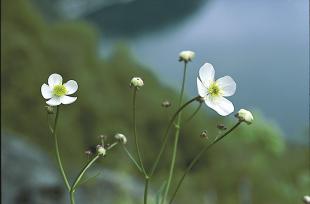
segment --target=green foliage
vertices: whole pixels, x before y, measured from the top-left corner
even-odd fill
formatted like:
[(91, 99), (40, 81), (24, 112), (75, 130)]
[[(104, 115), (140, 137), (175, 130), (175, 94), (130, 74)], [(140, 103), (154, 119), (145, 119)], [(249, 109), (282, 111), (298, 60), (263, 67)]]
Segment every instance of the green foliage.
[[(45, 101), (40, 94), (40, 87), (51, 73), (60, 73), (66, 81), (74, 78), (79, 84), (77, 103), (67, 106), (61, 106), (59, 126), (60, 144), (66, 167), (75, 172), (86, 157), (83, 153), (86, 148), (99, 142), (98, 135), (103, 133), (110, 136), (110, 141), (116, 132), (123, 132), (129, 140), (128, 149), (133, 147), (131, 106), (132, 102), (132, 91), (129, 87), (130, 80), (134, 75), (144, 79), (145, 85), (138, 93), (137, 103), (138, 132), (146, 165), (150, 167), (159, 149), (161, 138), (168, 120), (167, 113), (171, 115), (172, 110), (167, 111), (160, 106), (163, 99), (170, 99), (174, 105), (177, 98), (176, 92), (160, 84), (156, 77), (133, 59), (125, 45), (120, 44), (109, 59), (98, 58), (98, 36), (94, 28), (84, 22), (64, 22), (53, 24), (47, 24), (27, 1), (23, 0), (8, 1), (2, 1), (3, 11), (1, 20), (2, 32), (1, 60), (2, 124), (6, 131), (13, 132), (27, 138), (53, 155), (53, 141), (48, 131), (46, 120)], [(310, 186), (310, 178), (305, 155), (310, 153), (304, 146), (295, 147), (290, 144), (287, 148), (279, 130), (259, 117), (258, 114), (254, 114), (255, 122), (250, 126), (243, 124), (241, 128), (225, 139), (220, 145), (216, 145), (195, 167), (191, 175), (191, 179), (187, 179), (178, 195), (178, 203), (202, 203), (205, 196), (210, 197), (215, 195), (217, 202), (227, 204), (240, 203), (240, 186), (244, 183), (249, 183), (253, 203), (297, 203)], [(230, 127), (232, 122), (214, 117), (210, 117), (202, 112), (189, 123), (183, 126), (177, 161), (179, 175), (202, 145), (208, 141), (199, 137), (201, 131), (207, 129), (211, 141), (219, 132), (215, 124), (223, 123)], [(120, 149), (115, 149), (102, 164), (114, 169), (121, 169), (132, 174), (136, 173), (124, 154)], [(161, 161), (160, 171), (156, 175), (159, 180), (153, 180), (159, 189), (167, 175), (169, 159)], [(169, 158), (171, 150), (169, 146), (163, 158)], [(184, 118), (194, 111), (194, 107), (184, 113)]]

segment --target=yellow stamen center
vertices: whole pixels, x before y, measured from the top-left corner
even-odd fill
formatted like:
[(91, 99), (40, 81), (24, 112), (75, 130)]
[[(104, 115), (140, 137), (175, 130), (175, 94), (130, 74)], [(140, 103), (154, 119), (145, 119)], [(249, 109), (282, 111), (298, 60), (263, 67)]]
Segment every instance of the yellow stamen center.
[(67, 92), (67, 90), (65, 86), (63, 85), (55, 85), (53, 89), (53, 94), (60, 97), (61, 96), (65, 95)]
[(213, 97), (220, 96), (221, 94), (221, 90), (217, 83), (216, 82), (212, 82), (208, 89), (208, 93)]

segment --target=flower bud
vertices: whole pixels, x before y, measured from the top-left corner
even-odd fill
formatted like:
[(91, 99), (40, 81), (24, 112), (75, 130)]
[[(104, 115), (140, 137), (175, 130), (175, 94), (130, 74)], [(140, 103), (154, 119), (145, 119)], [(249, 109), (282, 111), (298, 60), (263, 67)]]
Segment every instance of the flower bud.
[(104, 142), (107, 140), (107, 136), (102, 134), (100, 135), (99, 136), (99, 137), (101, 141), (101, 145), (104, 146)]
[(252, 114), (251, 112), (244, 109), (240, 109), (236, 115), (235, 115), (239, 120), (240, 121), (248, 123), (246, 124), (250, 124), (252, 123), (254, 119)]
[(101, 145), (97, 145), (97, 154), (100, 155), (104, 156), (106, 153), (106, 149)]
[(128, 143), (127, 142), (127, 140), (126, 136), (120, 133), (117, 133), (115, 136), (114, 135), (115, 139), (123, 143), (124, 144)]
[(208, 134), (206, 130), (205, 130), (201, 132), (200, 137), (203, 138), (208, 139)]
[(227, 126), (226, 128), (224, 124), (218, 124), (217, 127), (219, 130), (226, 130), (227, 128)]
[(107, 136), (102, 134), (100, 136), (99, 134), (99, 138), (102, 140), (107, 140)]
[(161, 106), (167, 108), (171, 106), (171, 102), (167, 100), (166, 100), (162, 102)]
[(134, 77), (131, 79), (130, 86), (133, 86), (139, 88), (143, 86), (144, 84), (143, 80), (141, 78), (137, 77)]
[(93, 154), (92, 153), (91, 150), (85, 150), (85, 152), (84, 153), (89, 156)]
[(53, 114), (54, 112), (54, 110), (52, 106), (45, 106), (45, 108), (48, 114)]
[(192, 51), (183, 51), (179, 53), (179, 61), (183, 61), (186, 62), (193, 61), (191, 60), (195, 57), (195, 53)]

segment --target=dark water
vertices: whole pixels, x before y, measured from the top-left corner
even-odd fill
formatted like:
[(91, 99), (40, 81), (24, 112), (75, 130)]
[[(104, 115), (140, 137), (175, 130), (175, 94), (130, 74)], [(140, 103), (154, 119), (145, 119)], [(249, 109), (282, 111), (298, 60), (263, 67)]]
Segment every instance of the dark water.
[(278, 125), (286, 136), (293, 139), (305, 130), (309, 125), (309, 63), (308, 0), (262, 0), (258, 1), (238, 0), (234, 1), (226, 0), (214, 0), (203, 4), (195, 12), (180, 23), (133, 37), (124, 36), (120, 37), (103, 37), (103, 55), (108, 55), (107, 45), (111, 47), (120, 40), (126, 41), (138, 60), (152, 69), (160, 78), (163, 82), (176, 88), (180, 85), (182, 65), (177, 62), (177, 55), (181, 50), (188, 49), (195, 51), (197, 55), (194, 62), (190, 63), (187, 92), (190, 96), (197, 94), (195, 80), (199, 67), (205, 62), (209, 62), (214, 65), (216, 72), (216, 78), (226, 75), (230, 75), (236, 80), (238, 88), (236, 94), (229, 98), (235, 103), (235, 109), (243, 108), (259, 110), (271, 123)]

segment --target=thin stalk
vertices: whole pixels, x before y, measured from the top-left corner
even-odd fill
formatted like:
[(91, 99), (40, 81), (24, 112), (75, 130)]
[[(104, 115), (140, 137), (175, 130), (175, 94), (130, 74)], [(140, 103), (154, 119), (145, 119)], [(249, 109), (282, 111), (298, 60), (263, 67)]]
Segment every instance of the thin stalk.
[(132, 155), (126, 147), (126, 146), (122, 144), (122, 147), (124, 151), (125, 151), (127, 155), (130, 159), (135, 165), (142, 174), (143, 172), (137, 161), (136, 161)]
[[(176, 160), (177, 150), (180, 132), (181, 118), (181, 112), (178, 116), (176, 126), (175, 138), (174, 142), (172, 158), (170, 168), (169, 175), (166, 188), (165, 187), (165, 191), (163, 199), (161, 203), (164, 203), (168, 194), (170, 187), (174, 171)], [(181, 89), (180, 94), (179, 102), (178, 104), (178, 108), (180, 108), (182, 104), (184, 92), (186, 78), (187, 64), (188, 63), (184, 62), (183, 76)]]
[(53, 134), (53, 130), (54, 131), (49, 119), (49, 114), (47, 114), (47, 119), (48, 127), (51, 133)]
[(77, 186), (76, 187), (76, 188), (89, 181), (97, 177), (102, 173), (100, 172), (98, 172), (98, 173), (90, 177), (85, 179), (85, 180), (79, 182)]
[(140, 165), (145, 176), (147, 176), (147, 174), (144, 167), (141, 154), (138, 142), (138, 139), (136, 125), (136, 97), (137, 89), (138, 88), (134, 87), (133, 96), (133, 124), (134, 132), (134, 136), (136, 147), (136, 149), (138, 157), (140, 164)]
[(145, 178), (145, 182), (144, 197), (144, 204), (147, 204), (148, 190), (149, 181), (149, 177), (147, 175)]
[(162, 144), (159, 152), (156, 158), (151, 170), (150, 177), (153, 175), (157, 167), (162, 155), (165, 148), (167, 144), (168, 138), (168, 134), (172, 125), (173, 125), (174, 121), (181, 111), (190, 104), (195, 101), (199, 99), (200, 97), (201, 96), (196, 96), (188, 101), (179, 108), (174, 114), (170, 120), (168, 125), (165, 131)]
[(60, 155), (59, 150), (58, 140), (56, 132), (57, 126), (59, 115), (59, 106), (57, 106), (56, 111), (56, 113), (54, 125), (52, 133), (54, 138), (55, 144), (56, 155), (59, 167), (61, 173), (67, 189), (69, 192), (71, 188), (65, 173), (62, 163)]
[(88, 162), (82, 169), (79, 174), (76, 178), (72, 186), (71, 191), (75, 191), (75, 189), (78, 184), (85, 173), (89, 167), (91, 167), (96, 160), (100, 157), (100, 155), (96, 155), (93, 159)]
[(233, 127), (227, 131), (217, 139), (212, 142), (213, 143), (207, 144), (205, 145), (194, 158), (189, 165), (178, 182), (177, 186), (175, 190), (172, 195), (171, 200), (170, 198), (169, 204), (173, 204), (172, 203), (182, 183), (186, 176), (197, 162), (198, 162), (201, 156), (214, 145), (217, 143), (230, 133), (241, 124), (241, 121), (238, 121)]
[(112, 144), (108, 146), (106, 150), (110, 150), (114, 148), (118, 143), (119, 142), (116, 142), (112, 143)]
[(75, 204), (74, 195), (74, 191), (70, 191), (70, 202), (71, 204)]
[(199, 105), (193, 113), (186, 119), (184, 123), (186, 123), (190, 122), (199, 111), (202, 105), (202, 103), (199, 103)]
[(76, 188), (83, 176), (87, 170), (100, 156), (101, 155), (96, 155), (95, 157), (86, 164), (80, 172), (78, 176), (76, 178), (73, 184), (71, 189), (70, 190), (70, 198), (71, 204), (75, 204), (74, 195), (74, 191), (75, 193)]

